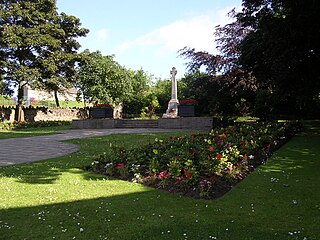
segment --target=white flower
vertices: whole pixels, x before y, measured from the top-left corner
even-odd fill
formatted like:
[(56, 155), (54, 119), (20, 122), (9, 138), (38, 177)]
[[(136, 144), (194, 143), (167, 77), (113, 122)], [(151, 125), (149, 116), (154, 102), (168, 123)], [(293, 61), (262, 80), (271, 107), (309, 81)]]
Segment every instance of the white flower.
[(249, 159), (251, 160), (255, 158), (254, 157), (253, 155), (249, 155)]

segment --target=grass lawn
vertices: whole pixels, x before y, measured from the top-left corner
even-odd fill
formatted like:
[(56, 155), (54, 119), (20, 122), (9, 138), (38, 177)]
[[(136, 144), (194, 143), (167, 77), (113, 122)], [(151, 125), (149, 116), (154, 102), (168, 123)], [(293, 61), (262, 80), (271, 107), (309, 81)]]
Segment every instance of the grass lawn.
[(275, 154), (273, 158), (255, 171), (230, 192), (217, 200), (196, 200), (120, 180), (109, 179), (80, 170), (78, 166), (90, 164), (92, 156), (101, 153), (112, 144), (131, 146), (173, 134), (157, 134), (115, 135), (89, 139), (71, 140), (81, 145), (80, 152), (54, 159), (8, 167), (0, 167), (0, 239), (12, 240), (29, 239), (116, 239), (223, 239), (320, 239), (319, 223), (320, 217), (319, 161), (320, 125), (309, 125), (309, 130), (295, 137)]
[(62, 126), (49, 127), (35, 128), (20, 129), (12, 130), (0, 130), (0, 139), (13, 138), (29, 137), (34, 136), (39, 136), (43, 135), (54, 134), (59, 133), (59, 131), (69, 129), (71, 128), (71, 125), (66, 125)]

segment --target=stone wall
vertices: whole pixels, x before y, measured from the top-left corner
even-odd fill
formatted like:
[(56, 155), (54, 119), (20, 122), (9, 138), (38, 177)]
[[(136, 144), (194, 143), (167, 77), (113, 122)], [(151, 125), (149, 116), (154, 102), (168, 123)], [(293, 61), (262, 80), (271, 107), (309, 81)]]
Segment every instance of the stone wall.
[(72, 109), (50, 108), (35, 108), (37, 109), (29, 108), (31, 109), (26, 108), (25, 110), (24, 108), (24, 115), (25, 121), (29, 122), (38, 121), (71, 121), (74, 119), (85, 119), (87, 118), (89, 113), (87, 109)]
[[(53, 108), (49, 108), (42, 107), (38, 108), (24, 108), (23, 111), (24, 120), (27, 121), (31, 122), (38, 121), (71, 121), (74, 119), (87, 119), (89, 115), (89, 110), (87, 109), (71, 109)], [(15, 108), (0, 107), (0, 121), (7, 122), (13, 122), (14, 120), (15, 112)]]
[(14, 121), (15, 113), (15, 109), (8, 107), (1, 107), (0, 105), (0, 121), (3, 122), (12, 122)]
[(205, 130), (209, 130), (213, 128), (213, 118), (211, 117), (182, 117), (180, 118), (162, 118), (158, 119), (158, 127), (162, 129), (186, 129)]
[[(132, 128), (150, 128), (150, 127), (154, 128), (156, 127), (162, 129), (183, 129), (206, 130), (211, 130), (213, 127), (213, 118), (209, 117), (188, 117), (184, 118), (168, 119), (163, 118), (156, 120), (147, 120), (143, 121), (135, 120), (130, 120), (108, 119), (98, 119), (76, 120), (72, 120), (72, 129), (102, 129), (123, 128), (127, 128), (125, 127)], [(140, 124), (135, 127), (134, 122), (141, 122), (145, 124)], [(131, 121), (130, 125), (123, 124), (124, 121)], [(157, 125), (151, 125), (147, 123), (149, 122), (152, 123), (156, 121)]]
[(85, 120), (73, 120), (72, 123), (72, 128), (75, 129), (111, 129), (116, 127), (116, 121), (118, 120), (112, 119), (89, 119)]

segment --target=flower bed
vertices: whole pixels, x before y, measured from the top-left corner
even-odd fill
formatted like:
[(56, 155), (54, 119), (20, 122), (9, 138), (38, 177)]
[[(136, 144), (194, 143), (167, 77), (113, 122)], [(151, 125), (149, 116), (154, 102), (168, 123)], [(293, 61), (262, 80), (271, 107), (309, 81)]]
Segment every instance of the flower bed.
[(164, 139), (155, 139), (155, 142), (147, 145), (131, 149), (117, 148), (112, 148), (109, 152), (95, 158), (89, 169), (94, 172), (135, 182), (181, 194), (198, 198), (211, 199), (222, 195), (244, 178), (257, 166), (264, 162), (271, 156), (273, 151), (290, 138), (297, 130), (297, 124), (291, 123), (254, 123), (252, 124), (245, 124), (213, 130), (207, 134), (200, 134), (176, 138)]

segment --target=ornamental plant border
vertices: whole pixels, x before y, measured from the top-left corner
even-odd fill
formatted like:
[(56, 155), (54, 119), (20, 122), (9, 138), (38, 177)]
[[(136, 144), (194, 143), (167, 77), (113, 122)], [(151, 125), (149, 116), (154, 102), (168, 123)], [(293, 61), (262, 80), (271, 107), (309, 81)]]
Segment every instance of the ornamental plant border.
[(276, 150), (291, 138), (301, 127), (299, 123), (284, 123), (280, 124), (270, 123), (260, 124), (259, 126), (256, 124), (247, 124), (212, 130), (209, 134), (200, 134), (178, 138), (162, 139), (156, 139), (154, 143), (131, 149), (119, 148), (115, 147), (110, 151), (93, 159), (92, 165), (84, 168), (93, 172), (142, 184), (195, 198), (213, 199), (223, 195), (241, 181), (260, 164), (265, 163), (272, 154)]

